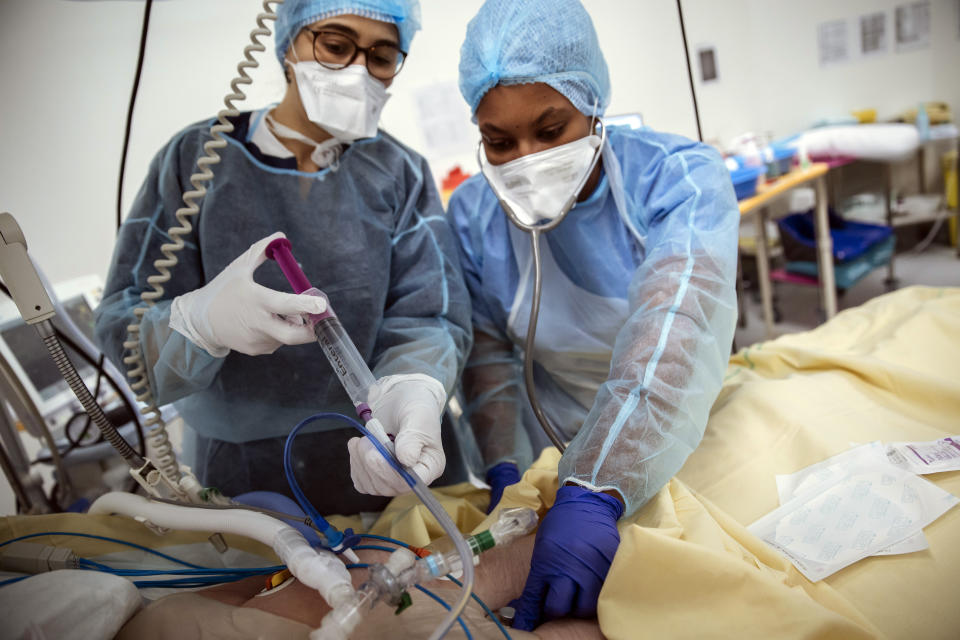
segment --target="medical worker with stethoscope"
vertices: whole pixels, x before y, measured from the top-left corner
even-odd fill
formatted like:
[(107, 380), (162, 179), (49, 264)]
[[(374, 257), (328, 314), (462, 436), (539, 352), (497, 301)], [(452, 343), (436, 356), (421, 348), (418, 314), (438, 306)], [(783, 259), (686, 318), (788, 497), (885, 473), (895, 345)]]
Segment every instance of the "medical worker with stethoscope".
[[(700, 442), (730, 354), (736, 314), (735, 283), (739, 214), (728, 172), (715, 149), (676, 135), (599, 125), (611, 95), (607, 67), (589, 16), (577, 0), (543, 2), (487, 1), (469, 24), (460, 59), (460, 88), (479, 127), (481, 174), (468, 179), (452, 196), (448, 211), (460, 244), (462, 266), (472, 300), (475, 343), (463, 376), (466, 410), (491, 487), (491, 509), (546, 443), (530, 410), (521, 365), (522, 357), (533, 358), (530, 379), (544, 421), (554, 426), (566, 448), (559, 465), (559, 490), (539, 529), (526, 587), (518, 605), (514, 627), (529, 630), (547, 618), (596, 616), (597, 598), (619, 542), (617, 520), (638, 510), (666, 484)], [(535, 260), (528, 230), (552, 226), (537, 241), (542, 271), (539, 317), (531, 353), (524, 353), (534, 295)], [(573, 208), (557, 223), (569, 204)]]

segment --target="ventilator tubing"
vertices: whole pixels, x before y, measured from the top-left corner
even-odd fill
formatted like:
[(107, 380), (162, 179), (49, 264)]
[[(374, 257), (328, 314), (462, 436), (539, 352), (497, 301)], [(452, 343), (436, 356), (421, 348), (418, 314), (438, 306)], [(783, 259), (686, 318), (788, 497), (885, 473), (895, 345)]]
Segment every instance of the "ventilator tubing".
[[(346, 640), (363, 618), (364, 614), (373, 608), (380, 600), (393, 607), (401, 604), (403, 595), (410, 587), (465, 569), (460, 553), (455, 551), (419, 558), (409, 549), (400, 548), (393, 552), (385, 564), (374, 564), (369, 567), (369, 580), (323, 618), (321, 627), (310, 635), (311, 640)], [(466, 542), (475, 556), (496, 546), (500, 546), (532, 531), (538, 520), (536, 512), (528, 508), (510, 508), (502, 511), (497, 522), (489, 529), (469, 537)], [(472, 571), (472, 563), (467, 563)]]
[(156, 526), (172, 529), (211, 532), (215, 531), (243, 535), (270, 546), (295, 577), (306, 585), (316, 590), (332, 607), (345, 601), (354, 591), (349, 573), (341, 560), (327, 549), (314, 549), (296, 529), (270, 516), (243, 509), (227, 509), (207, 510), (152, 501), (144, 497), (127, 493), (111, 492), (97, 499), (90, 508), (89, 514), (104, 514), (117, 513), (137, 519), (144, 519)]

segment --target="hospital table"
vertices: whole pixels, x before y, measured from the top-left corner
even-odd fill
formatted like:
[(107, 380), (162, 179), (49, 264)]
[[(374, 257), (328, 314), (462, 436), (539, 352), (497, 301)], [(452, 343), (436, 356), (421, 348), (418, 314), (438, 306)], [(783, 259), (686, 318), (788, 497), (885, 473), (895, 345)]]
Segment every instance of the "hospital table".
[[(856, 163), (860, 163), (877, 168), (886, 214), (886, 225), (892, 228), (925, 222), (933, 222), (943, 216), (949, 216), (951, 212), (946, 204), (932, 216), (911, 216), (904, 220), (899, 220), (895, 217), (893, 203), (894, 184), (893, 175), (896, 166), (913, 158), (916, 165), (918, 190), (921, 195), (936, 193), (942, 190), (942, 185), (930, 189), (927, 178), (927, 167), (931, 149), (948, 144), (960, 153), (960, 138), (955, 128), (936, 137), (920, 141), (914, 154), (910, 156), (885, 159), (871, 158), (866, 159), (853, 156), (827, 156), (815, 157), (817, 161), (826, 163), (829, 167), (828, 182), (829, 200), (835, 207), (839, 207), (843, 193), (843, 168)], [(890, 286), (896, 286), (894, 257), (890, 260), (886, 282)], [(960, 207), (951, 213), (960, 225)], [(960, 243), (957, 243), (957, 256), (960, 257)]]
[(786, 196), (793, 189), (813, 183), (816, 201), (814, 220), (816, 233), (819, 284), (824, 312), (828, 320), (837, 313), (837, 299), (832, 252), (832, 241), (829, 228), (825, 177), (829, 166), (824, 163), (816, 163), (805, 169), (797, 168), (772, 182), (760, 186), (756, 195), (738, 202), (741, 216), (756, 215), (756, 255), (758, 278), (763, 309), (763, 314), (767, 338), (774, 337), (773, 293), (771, 285), (766, 226), (769, 215), (769, 205)]

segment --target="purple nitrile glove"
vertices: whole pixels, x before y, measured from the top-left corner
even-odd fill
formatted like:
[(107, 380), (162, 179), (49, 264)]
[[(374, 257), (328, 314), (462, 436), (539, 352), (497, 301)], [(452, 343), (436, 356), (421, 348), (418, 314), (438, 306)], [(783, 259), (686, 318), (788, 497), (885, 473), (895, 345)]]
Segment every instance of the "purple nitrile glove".
[(531, 631), (542, 622), (563, 617), (591, 618), (596, 615), (599, 594), (620, 541), (620, 537), (616, 525), (624, 509), (623, 504), (614, 497), (577, 486), (563, 486), (558, 490), (555, 504), (544, 516), (537, 533), (531, 561), (531, 569), (522, 594), (516, 602), (513, 628), (527, 631)]
[(486, 480), (490, 487), (490, 502), (486, 513), (491, 513), (500, 501), (504, 490), (508, 486), (517, 483), (521, 478), (517, 465), (511, 462), (502, 462), (488, 469), (486, 476)]

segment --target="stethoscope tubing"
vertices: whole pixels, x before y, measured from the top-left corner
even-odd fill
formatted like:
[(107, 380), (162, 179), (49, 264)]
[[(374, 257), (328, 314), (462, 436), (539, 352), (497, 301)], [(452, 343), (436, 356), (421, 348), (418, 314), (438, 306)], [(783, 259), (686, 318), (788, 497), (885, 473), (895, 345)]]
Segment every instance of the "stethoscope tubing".
[[(542, 428), (552, 443), (562, 454), (566, 447), (559, 430), (551, 421), (540, 405), (534, 384), (533, 351), (538, 321), (541, 295), (542, 275), (539, 240), (541, 234), (551, 230), (559, 225), (576, 203), (577, 198), (598, 163), (601, 156), (607, 133), (602, 121), (598, 120), (601, 127), (601, 139), (590, 166), (557, 217), (545, 223), (528, 224), (521, 221), (513, 210), (501, 197), (491, 184), (491, 188), (509, 219), (517, 228), (530, 234), (534, 274), (534, 285), (532, 294), (531, 307), (524, 350), (524, 378), (529, 402), (534, 413)], [(482, 151), (482, 141), (477, 147), (478, 163), (482, 168), (479, 155)]]

